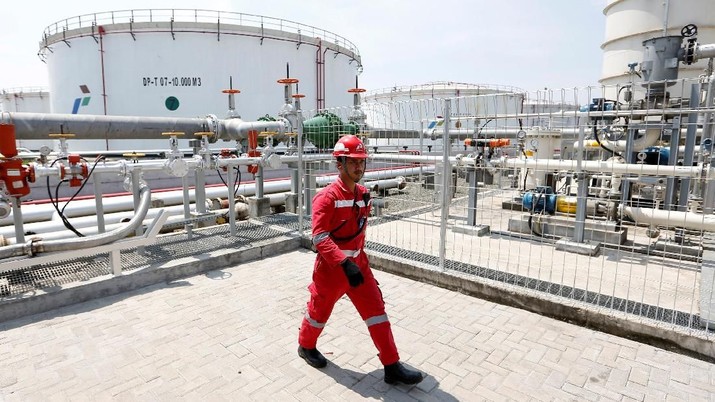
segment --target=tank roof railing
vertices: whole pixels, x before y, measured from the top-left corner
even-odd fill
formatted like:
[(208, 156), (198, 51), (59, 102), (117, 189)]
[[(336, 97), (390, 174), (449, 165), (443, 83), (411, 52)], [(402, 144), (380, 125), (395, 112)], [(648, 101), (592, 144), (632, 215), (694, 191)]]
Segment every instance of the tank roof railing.
[(496, 91), (507, 93), (525, 93), (525, 90), (514, 86), (489, 84), (477, 84), (448, 81), (435, 81), (422, 84), (396, 86), (378, 89), (370, 90), (365, 93), (364, 96), (371, 96), (395, 93), (408, 93), (411, 91), (423, 91), (449, 89), (464, 89), (466, 90), (481, 89)]
[(37, 86), (28, 86), (26, 87), (20, 87), (4, 88), (0, 89), (0, 94), (6, 95), (7, 94), (33, 94), (45, 92), (49, 92), (49, 89), (47, 87)]
[(50, 25), (44, 30), (42, 40), (43, 46), (48, 46), (47, 39), (56, 34), (60, 34), (69, 30), (110, 24), (152, 22), (178, 22), (217, 23), (231, 25), (247, 26), (270, 29), (312, 37), (317, 37), (350, 51), (359, 59), (360, 55), (356, 45), (344, 37), (323, 29), (283, 19), (244, 13), (197, 9), (133, 9), (127, 10), (111, 11), (81, 15), (61, 20)]

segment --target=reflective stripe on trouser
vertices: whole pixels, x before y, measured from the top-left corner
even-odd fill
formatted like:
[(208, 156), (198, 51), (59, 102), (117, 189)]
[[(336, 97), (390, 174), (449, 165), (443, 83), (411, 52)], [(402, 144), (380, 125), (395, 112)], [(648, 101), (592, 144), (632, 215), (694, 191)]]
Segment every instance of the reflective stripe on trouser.
[[(322, 266), (314, 270), (313, 281), (309, 287), (311, 296), (307, 306), (307, 313), (302, 322), (299, 334), (299, 343), (302, 347), (310, 349), (316, 348), (317, 340), (323, 328), (314, 326), (306, 317), (310, 317), (315, 323), (324, 325), (328, 320), (335, 304), (344, 294), (348, 295), (368, 327), (372, 339), (379, 352), (379, 357), (382, 364), (387, 365), (397, 362), (399, 357), (389, 322), (385, 312), (383, 299), (377, 283), (369, 268), (361, 270), (365, 278), (365, 283), (355, 288), (350, 288), (344, 273), (338, 268)], [(367, 265), (367, 259), (362, 260), (365, 254), (361, 254), (357, 262), (360, 266)]]

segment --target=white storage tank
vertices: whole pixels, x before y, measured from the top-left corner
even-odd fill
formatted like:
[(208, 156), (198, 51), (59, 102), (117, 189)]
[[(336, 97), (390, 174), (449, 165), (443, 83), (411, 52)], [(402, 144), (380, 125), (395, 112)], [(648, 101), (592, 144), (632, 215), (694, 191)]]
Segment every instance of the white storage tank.
[(516, 87), (452, 82), (444, 81), (437, 81), (424, 84), (394, 87), (374, 90), (366, 92), (362, 100), (363, 107), (368, 117), (368, 123), (376, 128), (395, 129), (416, 129), (426, 122), (442, 115), (443, 111), (436, 107), (439, 103), (429, 102), (421, 102), (437, 99), (461, 98), (470, 100), (453, 101), (452, 106), (452, 113), (453, 123), (466, 128), (465, 124), (471, 124), (475, 117), (508, 112), (515, 113), (521, 110), (525, 91)]
[(47, 88), (39, 87), (20, 87), (18, 88), (12, 88), (2, 89), (0, 95), (0, 111), (7, 112), (50, 113), (50, 95)]
[[(651, 38), (674, 35), (680, 36), (682, 27), (694, 23), (698, 29), (697, 38), (699, 43), (715, 43), (715, 0), (683, 0), (677, 1), (665, 0), (661, 1), (649, 0), (609, 0), (603, 11), (606, 17), (605, 40), (602, 45), (603, 53), (603, 66), (600, 82), (605, 85), (623, 84), (629, 83), (631, 78), (628, 72), (628, 64), (642, 62), (644, 50), (643, 42)], [(701, 60), (691, 65), (679, 64), (678, 78), (697, 78), (707, 66), (707, 60)]]
[(395, 142), (388, 137), (399, 138), (401, 145), (417, 145), (420, 141), (414, 138), (421, 132), (423, 136), (422, 145), (427, 146), (441, 144), (442, 140), (436, 140), (443, 132), (444, 99), (452, 98), (450, 128), (451, 135), (465, 134), (461, 138), (474, 137), (481, 127), (497, 127), (516, 126), (516, 119), (496, 121), (488, 117), (496, 115), (514, 114), (522, 111), (525, 97), (525, 91), (516, 87), (443, 81), (437, 81), (423, 84), (385, 88), (366, 92), (362, 100), (362, 107), (367, 117), (366, 122), (369, 127), (376, 130), (378, 137), (383, 130), (386, 138), (370, 138), (370, 145), (391, 145)]
[[(284, 88), (275, 81), (286, 77), (288, 64), (290, 77), (300, 79), (299, 92), (306, 95), (302, 106), (306, 109), (352, 105), (352, 96), (346, 90), (352, 87), (357, 73), (362, 68), (360, 54), (355, 45), (344, 37), (315, 27), (275, 18), (229, 12), (201, 10), (145, 9), (107, 12), (77, 16), (53, 24), (46, 28), (39, 53), (48, 65), (52, 112), (81, 114), (192, 117), (213, 114), (221, 118), (227, 114), (228, 98), (222, 91), (229, 88), (229, 81), (232, 76), (233, 88), (241, 91), (236, 97), (236, 111), (245, 120), (255, 120), (267, 114), (275, 117), (284, 102)], [(82, 148), (105, 149), (105, 141), (85, 141)], [(127, 145), (109, 139), (109, 149), (125, 149)], [(71, 149), (76, 149), (79, 141), (74, 140)]]
[[(0, 95), (0, 112), (14, 112), (37, 113), (50, 113), (50, 95), (47, 88), (41, 87), (20, 87), (12, 88), (2, 89)], [(36, 150), (49, 141), (33, 140), (17, 140), (17, 146), (27, 148), (31, 150)]]

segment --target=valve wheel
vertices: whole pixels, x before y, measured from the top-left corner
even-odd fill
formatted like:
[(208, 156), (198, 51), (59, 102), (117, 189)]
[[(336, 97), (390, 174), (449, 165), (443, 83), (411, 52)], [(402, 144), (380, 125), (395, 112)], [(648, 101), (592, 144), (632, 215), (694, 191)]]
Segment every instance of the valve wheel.
[(688, 24), (681, 29), (681, 35), (684, 37), (691, 37), (696, 35), (698, 30), (697, 26), (694, 24)]
[(361, 93), (366, 92), (366, 89), (360, 88), (352, 88), (347, 90), (348, 93)]
[(162, 132), (161, 136), (182, 136), (186, 134), (183, 132)]
[(71, 138), (75, 137), (75, 134), (69, 133), (51, 133), (47, 135), (51, 138)]
[(280, 84), (284, 84), (286, 85), (291, 84), (295, 84), (299, 82), (299, 80), (294, 78), (283, 78), (276, 81)]

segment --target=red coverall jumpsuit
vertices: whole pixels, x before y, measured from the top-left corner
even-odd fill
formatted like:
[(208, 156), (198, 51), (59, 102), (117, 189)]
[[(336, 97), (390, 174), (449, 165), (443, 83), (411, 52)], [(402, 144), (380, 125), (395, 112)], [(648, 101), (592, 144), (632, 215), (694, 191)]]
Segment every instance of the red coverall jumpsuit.
[[(365, 231), (371, 205), (364, 196), (370, 192), (363, 186), (356, 183), (354, 195), (339, 178), (316, 195), (313, 199), (312, 232), (314, 245), (318, 253), (314, 266), (313, 281), (309, 286), (310, 296), (306, 313), (299, 332), (299, 345), (307, 349), (316, 349), (317, 339), (325, 325), (337, 301), (346, 293), (349, 297), (367, 326), (372, 339), (379, 352), (379, 359), (383, 365), (395, 364), (399, 358), (381, 292), (370, 268), (367, 256), (363, 250), (365, 239)], [(364, 278), (364, 283), (354, 288), (350, 286), (340, 264), (347, 257), (351, 258), (359, 267)]]

